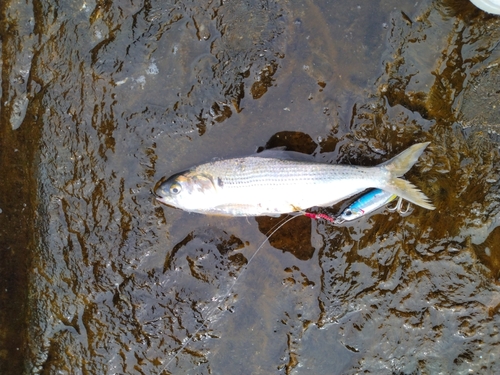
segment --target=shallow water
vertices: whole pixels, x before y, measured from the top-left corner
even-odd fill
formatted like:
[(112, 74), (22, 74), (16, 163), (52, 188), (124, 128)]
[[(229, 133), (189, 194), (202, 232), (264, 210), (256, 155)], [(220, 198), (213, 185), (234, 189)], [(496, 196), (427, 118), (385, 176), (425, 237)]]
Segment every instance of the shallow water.
[[(321, 1), (302, 2), (107, 2), (2, 2), (1, 43), (1, 162), (5, 182), (0, 197), (0, 239), (5, 261), (2, 265), (0, 373), (70, 374), (127, 373), (133, 374), (336, 373), (452, 374), (493, 373), (500, 365), (498, 357), (500, 292), (498, 120), (499, 116), (500, 20), (482, 13), (465, 1), (373, 1), (368, 4)], [(224, 218), (190, 214), (157, 204), (150, 191), (160, 178), (213, 158), (249, 155), (258, 149), (282, 146), (313, 155), (320, 161), (368, 165), (379, 164), (415, 142), (431, 141), (431, 145), (407, 176), (431, 198), (437, 209), (431, 212), (414, 206), (409, 217), (382, 211), (339, 227), (301, 217), (293, 220), (276, 231), (252, 260), (253, 253), (284, 218)], [(334, 216), (349, 202), (321, 211)]]

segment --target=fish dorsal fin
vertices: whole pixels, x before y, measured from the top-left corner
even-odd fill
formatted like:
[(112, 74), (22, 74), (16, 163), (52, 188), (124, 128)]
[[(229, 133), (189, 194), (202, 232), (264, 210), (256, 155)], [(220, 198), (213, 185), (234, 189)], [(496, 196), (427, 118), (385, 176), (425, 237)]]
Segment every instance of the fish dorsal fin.
[(278, 148), (269, 149), (252, 155), (253, 157), (270, 158), (275, 159), (296, 161), (313, 162), (317, 162), (313, 156), (308, 154), (305, 154), (293, 151), (286, 151), (284, 147), (276, 147)]

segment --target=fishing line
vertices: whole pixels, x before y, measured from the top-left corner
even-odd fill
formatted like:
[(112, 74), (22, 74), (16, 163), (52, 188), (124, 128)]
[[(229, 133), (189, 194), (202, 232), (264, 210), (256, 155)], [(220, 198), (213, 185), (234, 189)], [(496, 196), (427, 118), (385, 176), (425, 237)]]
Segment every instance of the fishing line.
[(230, 295), (239, 280), (248, 268), (250, 264), (257, 254), (275, 233), (281, 228), (295, 218), (300, 216), (304, 213), (301, 212), (300, 214), (292, 216), (284, 221), (280, 224), (276, 224), (275, 229), (270, 229), (273, 231), (268, 235), (266, 234), (267, 238), (263, 241), (257, 249), (252, 255), (249, 259), (247, 263), (232, 284), (229, 289), (219, 302), (211, 309), (198, 328), (189, 336), (184, 344), (175, 352), (173, 356), (165, 365), (160, 371), (160, 373), (165, 370), (192, 341), (195, 336), (200, 332), (203, 327), (210, 328), (206, 323), (212, 318), (216, 311), (221, 306), (222, 302), (226, 301)]

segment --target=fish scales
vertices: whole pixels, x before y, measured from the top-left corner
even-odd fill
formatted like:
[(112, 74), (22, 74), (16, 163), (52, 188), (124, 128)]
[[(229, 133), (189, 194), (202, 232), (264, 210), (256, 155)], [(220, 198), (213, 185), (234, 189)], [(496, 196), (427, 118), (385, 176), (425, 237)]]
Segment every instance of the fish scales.
[[(324, 164), (286, 161), (254, 157), (236, 161), (238, 170), (236, 174), (234, 168), (229, 168), (222, 162), (218, 162), (207, 168), (200, 168), (199, 173), (207, 173), (223, 183), (221, 189), (227, 194), (245, 194), (247, 202), (260, 206), (259, 211), (265, 206), (264, 210), (278, 213), (284, 210), (288, 212), (315, 205), (331, 205), (340, 197), (360, 191), (371, 184), (368, 178), (368, 171), (359, 167), (343, 166)], [(281, 208), (272, 209), (268, 207), (279, 198), (283, 200)], [(323, 195), (324, 199), (318, 200), (318, 194)], [(351, 184), (356, 184), (357, 188), (353, 189)], [(279, 190), (270, 190), (272, 187)]]
[(288, 184), (291, 182), (302, 181), (311, 183), (324, 182), (330, 182), (336, 178), (366, 178), (368, 171), (352, 166), (338, 166), (326, 164), (322, 165), (302, 162), (292, 162), (284, 160), (276, 160), (253, 157), (246, 160), (237, 160), (237, 175), (234, 168), (228, 166), (216, 161), (213, 166), (200, 169), (199, 172), (204, 173), (208, 172), (216, 176), (218, 176), (229, 184), (237, 184), (241, 185), (246, 183), (251, 185), (272, 183), (277, 184)]

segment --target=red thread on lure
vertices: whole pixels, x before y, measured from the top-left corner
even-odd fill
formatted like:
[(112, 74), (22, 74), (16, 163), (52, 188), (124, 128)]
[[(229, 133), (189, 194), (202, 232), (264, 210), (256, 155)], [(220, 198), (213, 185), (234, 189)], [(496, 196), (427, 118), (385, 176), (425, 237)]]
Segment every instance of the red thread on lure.
[(314, 213), (304, 212), (304, 215), (309, 218), (314, 219), (323, 219), (333, 223), (335, 222), (335, 219), (325, 214), (320, 213), (316, 214)]

